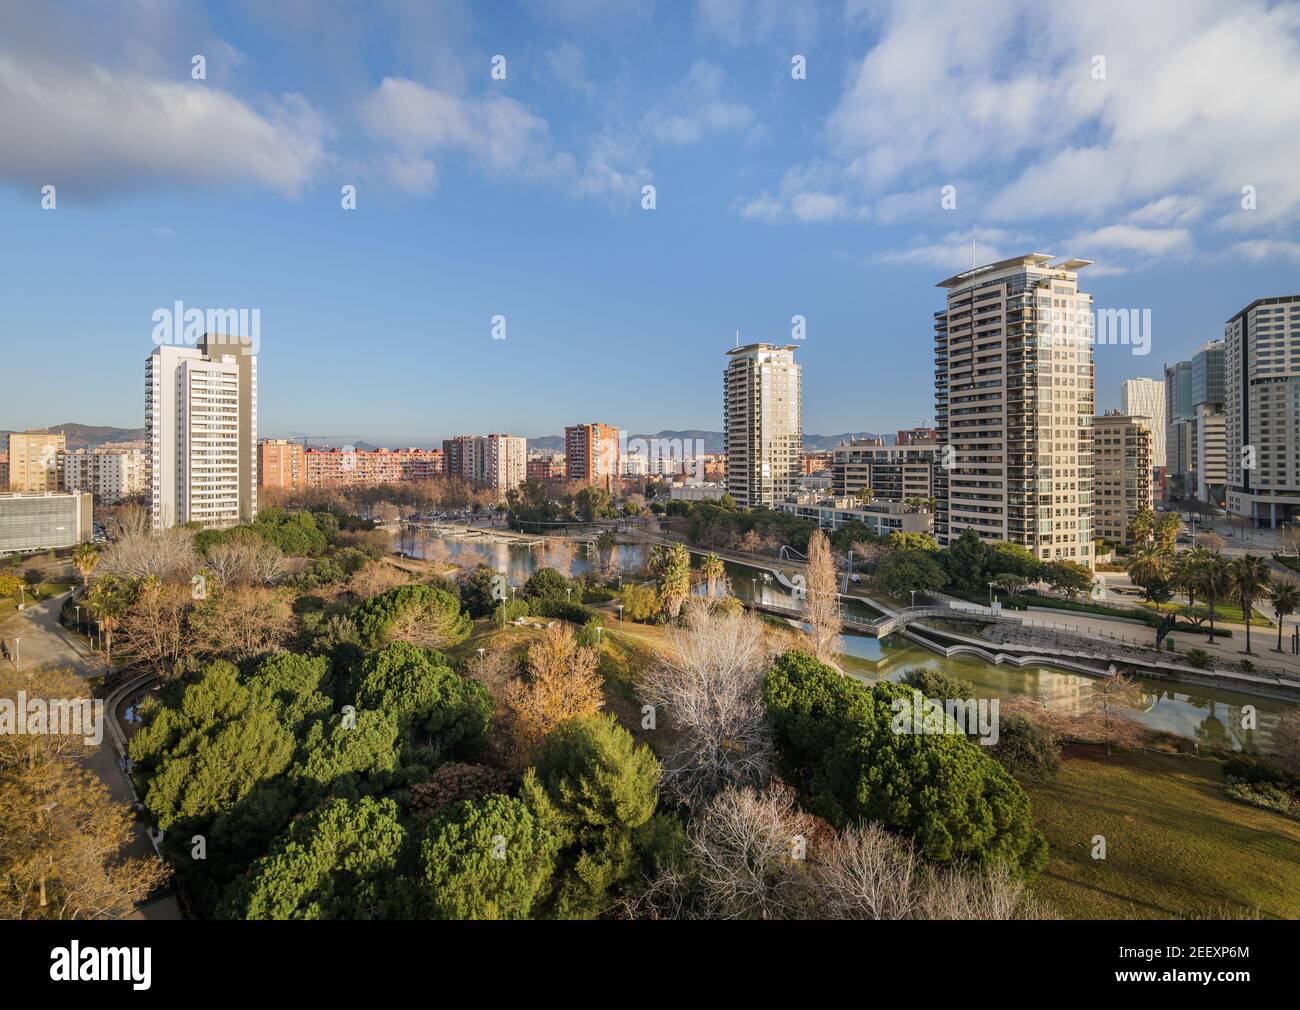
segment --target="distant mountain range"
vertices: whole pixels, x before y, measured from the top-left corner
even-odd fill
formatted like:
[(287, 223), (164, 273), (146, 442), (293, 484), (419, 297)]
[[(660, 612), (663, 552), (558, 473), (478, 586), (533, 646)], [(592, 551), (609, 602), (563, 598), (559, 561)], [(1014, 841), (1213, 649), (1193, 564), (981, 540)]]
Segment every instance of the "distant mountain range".
[[(76, 423), (48, 425), (48, 431), (55, 433), (62, 432), (66, 437), (68, 449), (93, 448), (108, 443), (136, 441), (146, 438), (145, 429), (87, 425)], [(6, 444), (3, 448), (7, 448), (7, 436), (12, 432), (0, 432), (0, 437)]]
[[(705, 453), (722, 453), (724, 449), (724, 437), (722, 432), (701, 430), (666, 430), (653, 434), (628, 435), (628, 440), (657, 438), (683, 441), (693, 448), (698, 440), (702, 440)], [(846, 433), (832, 435), (804, 434), (803, 447), (805, 451), (829, 451), (839, 444), (853, 439), (876, 438), (874, 433), (866, 432)], [(564, 438), (561, 434), (527, 439), (529, 450), (560, 452), (564, 451)], [(897, 436), (891, 435), (884, 436), (891, 445)]]
[[(92, 448), (108, 443), (134, 441), (146, 438), (145, 429), (66, 423), (48, 426), (50, 431), (65, 433), (69, 449)], [(656, 438), (681, 441), (693, 448), (697, 440), (702, 440), (705, 453), (720, 453), (724, 451), (724, 440), (721, 431), (691, 430), (665, 430), (652, 434), (629, 435), (627, 440)], [(842, 442), (857, 439), (878, 437), (873, 433), (867, 432), (845, 433), (833, 435), (804, 434), (803, 445), (805, 451), (829, 451)], [(354, 436), (312, 436), (299, 433), (292, 433), (285, 436), (296, 440), (306, 438), (308, 445), (337, 447), (351, 445), (360, 450), (373, 450), (377, 446)], [(550, 435), (527, 439), (528, 449), (548, 452), (564, 452), (564, 435)], [(416, 446), (441, 448), (441, 441), (415, 442)], [(895, 435), (885, 435), (886, 442), (893, 444)], [(0, 432), (0, 437), (7, 436), (8, 432)]]

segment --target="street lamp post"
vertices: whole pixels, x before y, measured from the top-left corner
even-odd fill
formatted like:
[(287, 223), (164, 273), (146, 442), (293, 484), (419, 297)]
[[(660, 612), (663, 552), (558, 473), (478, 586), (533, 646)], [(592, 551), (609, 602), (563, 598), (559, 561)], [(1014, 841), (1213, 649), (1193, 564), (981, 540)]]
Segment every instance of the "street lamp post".
[(619, 618), (621, 624), (623, 620), (623, 613), (624, 605), (620, 603), (617, 607)]
[(995, 584), (994, 582), (988, 582), (989, 592), (989, 605), (991, 609), (994, 601), (994, 594), (993, 592)]
[(910, 590), (911, 596), (911, 606), (915, 607), (915, 600), (916, 590)]
[(80, 615), (80, 605), (73, 605), (76, 611), (77, 619), (77, 628), (79, 632), (81, 628)]

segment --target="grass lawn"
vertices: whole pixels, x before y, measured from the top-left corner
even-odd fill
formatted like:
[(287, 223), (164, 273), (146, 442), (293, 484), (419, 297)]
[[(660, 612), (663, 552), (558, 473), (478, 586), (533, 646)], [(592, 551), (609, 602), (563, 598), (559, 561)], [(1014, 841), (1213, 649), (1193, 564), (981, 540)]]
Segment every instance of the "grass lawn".
[[(1051, 846), (1051, 859), (1033, 886), (1036, 894), (1068, 918), (1194, 918), (1257, 914), (1266, 918), (1300, 918), (1300, 821), (1234, 801), (1226, 797), (1221, 763), (1184, 755), (1118, 752), (1108, 760), (1100, 749), (1070, 748), (1055, 781), (1027, 784), (1036, 820)], [(1108, 852), (1105, 861), (1091, 859), (1092, 837), (1104, 835)]]
[(0, 597), (0, 615), (17, 612), (18, 605), (24, 597), (27, 605), (43, 601), (65, 593), (73, 583), (66, 580), (61, 580), (54, 582), (43, 582), (34, 588), (30, 588), (23, 594), (16, 595), (12, 597)]

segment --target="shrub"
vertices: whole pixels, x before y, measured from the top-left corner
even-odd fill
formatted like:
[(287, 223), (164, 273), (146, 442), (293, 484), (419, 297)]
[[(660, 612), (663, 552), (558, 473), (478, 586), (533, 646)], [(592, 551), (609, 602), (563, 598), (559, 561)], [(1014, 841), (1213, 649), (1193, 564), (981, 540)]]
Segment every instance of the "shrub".
[(1212, 657), (1205, 650), (1198, 648), (1193, 648), (1188, 650), (1185, 656), (1188, 663), (1199, 669), (1204, 669), (1209, 668), (1212, 662)]
[(802, 792), (806, 808), (841, 829), (854, 821), (867, 820), (913, 835), (923, 856), (938, 863), (1008, 863), (1026, 875), (1038, 871), (1047, 857), (1046, 841), (1033, 825), (1028, 796), (1007, 770), (961, 733), (897, 732), (894, 724), (895, 710), (913, 705), (914, 688), (883, 682), (869, 688), (804, 653), (787, 652), (768, 673), (764, 686), (764, 702), (773, 724), (784, 775)]
[(661, 613), (661, 607), (657, 591), (653, 585), (626, 584), (623, 589), (620, 600), (624, 608), (622, 615), (625, 619), (640, 622), (649, 621)]
[(377, 595), (359, 605), (353, 616), (362, 646), (369, 649), (379, 648), (393, 641), (406, 641), (433, 648), (442, 648), (457, 644), (468, 637), (472, 629), (471, 619), (461, 612), (458, 598), (442, 590), (423, 585), (404, 585)]
[(999, 718), (999, 741), (989, 749), (990, 754), (1015, 776), (1025, 778), (1048, 778), (1054, 776), (1059, 768), (1059, 745), (1054, 734), (1046, 727), (1020, 714), (1010, 714)]
[(566, 620), (580, 625), (584, 625), (591, 621), (602, 621), (599, 612), (580, 603), (572, 602), (567, 602), (562, 599), (548, 598), (541, 598), (534, 602), (532, 609), (537, 616)]
[(499, 628), (504, 627), (519, 618), (529, 616), (529, 601), (525, 598), (520, 598), (512, 601), (504, 601), (497, 606), (493, 613), (492, 620), (494, 625)]

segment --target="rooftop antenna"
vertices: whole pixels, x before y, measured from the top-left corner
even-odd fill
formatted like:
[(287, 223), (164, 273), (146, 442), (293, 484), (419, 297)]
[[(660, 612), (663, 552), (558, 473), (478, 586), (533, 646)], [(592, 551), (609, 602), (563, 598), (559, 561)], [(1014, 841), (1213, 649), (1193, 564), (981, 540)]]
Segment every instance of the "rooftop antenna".
[(740, 340), (738, 328), (735, 332), (736, 346), (738, 349)]
[(974, 230), (972, 230), (971, 242), (972, 258), (972, 270), (977, 267), (975, 236)]

